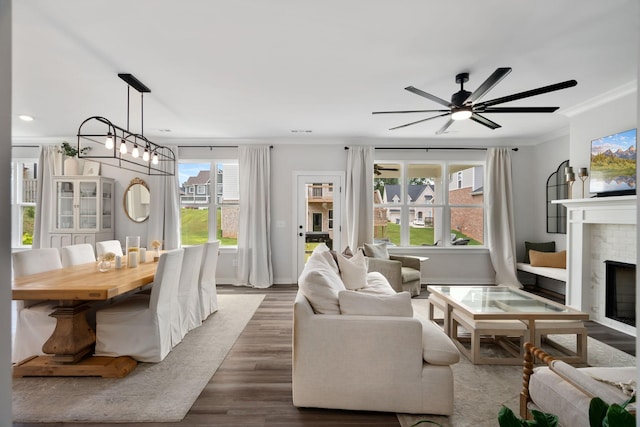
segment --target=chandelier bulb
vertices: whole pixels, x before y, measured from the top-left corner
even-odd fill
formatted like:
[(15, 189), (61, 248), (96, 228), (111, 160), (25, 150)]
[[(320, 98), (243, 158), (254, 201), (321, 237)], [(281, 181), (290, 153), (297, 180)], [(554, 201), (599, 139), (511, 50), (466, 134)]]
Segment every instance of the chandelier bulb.
[(152, 159), (152, 164), (157, 165), (158, 163), (159, 162), (157, 153), (154, 152)]
[(125, 154), (127, 153), (127, 149), (126, 142), (123, 140), (122, 139), (119, 150), (121, 154)]
[(139, 150), (137, 144), (134, 144), (134, 147), (132, 151), (132, 155), (134, 158), (138, 158), (139, 156)]
[(105, 144), (105, 148), (109, 150), (113, 149), (114, 147), (114, 141), (113, 136), (110, 131), (106, 137)]
[(142, 157), (144, 161), (148, 162), (150, 157), (149, 153), (147, 149), (145, 149), (143, 153), (143, 155)]

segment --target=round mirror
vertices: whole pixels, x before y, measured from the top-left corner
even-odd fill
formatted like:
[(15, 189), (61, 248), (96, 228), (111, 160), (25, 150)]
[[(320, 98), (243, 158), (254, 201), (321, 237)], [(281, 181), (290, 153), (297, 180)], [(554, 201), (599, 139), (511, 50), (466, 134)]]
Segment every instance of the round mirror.
[(148, 219), (150, 210), (150, 192), (145, 182), (139, 178), (134, 178), (124, 193), (124, 198), (123, 202), (125, 211), (128, 217), (133, 221), (139, 223), (146, 221)]

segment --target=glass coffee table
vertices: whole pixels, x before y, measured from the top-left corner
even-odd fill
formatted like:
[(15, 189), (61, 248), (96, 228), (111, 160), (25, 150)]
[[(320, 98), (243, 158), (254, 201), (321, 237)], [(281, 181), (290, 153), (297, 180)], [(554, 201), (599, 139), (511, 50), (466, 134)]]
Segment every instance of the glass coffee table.
[[(523, 361), (516, 356), (507, 361), (503, 358), (481, 358), (480, 353), (480, 336), (505, 337), (516, 337), (533, 342), (540, 340), (541, 333), (575, 334), (577, 339), (575, 356), (563, 359), (574, 362), (586, 363), (586, 329), (581, 321), (589, 319), (588, 314), (524, 291), (506, 286), (428, 286), (431, 318), (434, 306), (442, 309), (444, 320), (444, 330), (464, 354), (474, 363), (510, 363), (517, 364)], [(471, 334), (471, 351), (460, 342), (458, 335), (458, 326), (461, 326)]]

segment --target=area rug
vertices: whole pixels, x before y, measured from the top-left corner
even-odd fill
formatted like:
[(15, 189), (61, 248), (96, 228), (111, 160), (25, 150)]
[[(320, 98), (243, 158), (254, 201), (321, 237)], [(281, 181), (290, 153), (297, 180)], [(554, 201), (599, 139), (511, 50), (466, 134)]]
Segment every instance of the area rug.
[[(497, 414), (503, 404), (519, 414), (519, 395), (522, 388), (522, 366), (492, 365), (473, 365), (462, 355), (460, 362), (452, 366), (454, 377), (454, 413), (450, 416), (417, 415), (397, 414), (398, 419), (402, 427), (409, 427), (421, 420), (435, 421), (444, 427), (495, 427), (497, 423)], [(588, 364), (592, 366), (636, 366), (636, 358), (592, 338), (588, 338)], [(427, 299), (412, 299), (415, 312), (423, 316), (427, 316)], [(564, 336), (555, 335), (549, 338), (567, 347), (571, 348), (571, 340)], [(434, 424), (423, 423), (418, 426), (427, 426)]]
[(265, 297), (261, 294), (244, 294), (240, 295), (218, 295), (219, 309), (199, 327), (190, 332), (161, 363), (140, 363), (130, 375), (121, 379), (83, 378), (16, 378), (13, 382), (12, 410), (15, 422), (100, 422), (104, 423), (141, 422), (173, 422), (182, 420), (222, 362), (233, 345)]

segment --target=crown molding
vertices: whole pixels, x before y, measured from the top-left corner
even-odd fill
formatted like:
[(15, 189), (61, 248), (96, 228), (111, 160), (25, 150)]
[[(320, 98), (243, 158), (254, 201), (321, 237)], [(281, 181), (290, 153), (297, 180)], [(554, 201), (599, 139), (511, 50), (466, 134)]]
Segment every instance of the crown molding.
[(570, 118), (620, 98), (637, 92), (637, 81), (634, 80), (609, 91), (594, 97), (574, 106), (558, 111), (562, 114)]

